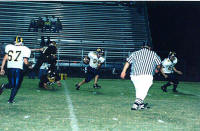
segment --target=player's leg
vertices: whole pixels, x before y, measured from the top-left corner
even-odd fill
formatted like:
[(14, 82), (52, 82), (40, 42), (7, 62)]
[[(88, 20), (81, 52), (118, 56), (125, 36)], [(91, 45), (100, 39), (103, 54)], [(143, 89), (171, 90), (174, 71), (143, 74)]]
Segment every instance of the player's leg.
[(162, 88), (163, 92), (167, 92), (167, 87), (172, 85), (172, 80), (173, 82), (172, 78), (173, 80), (172, 75), (173, 74), (167, 74), (168, 78), (167, 77), (168, 82), (162, 86), (161, 85), (161, 90)]
[(39, 88), (44, 88), (44, 85), (40, 80), (39, 84)]
[(74, 86), (76, 86), (76, 90), (79, 90), (81, 85), (82, 85), (91, 81), (95, 76), (95, 75), (92, 68), (90, 67), (87, 68), (87, 73), (86, 78), (77, 84)]
[(131, 109), (132, 110), (145, 109), (144, 99), (146, 98), (147, 94), (149, 89), (153, 83), (153, 77), (151, 76), (146, 75), (143, 75), (139, 76), (131, 76), (131, 79), (134, 85), (136, 92), (136, 98), (134, 103)]
[(56, 79), (55, 80), (57, 84), (57, 86), (61, 87), (61, 81), (60, 83), (61, 78), (57, 72), (56, 77)]
[(12, 88), (9, 100), (8, 101), (9, 103), (13, 103), (14, 101), (14, 99), (21, 85), (23, 78), (23, 73), (21, 69), (12, 69), (11, 72), (12, 73), (11, 84), (13, 88)]
[(162, 86), (161, 85), (161, 89), (164, 91), (162, 92), (167, 92), (167, 87), (171, 85), (172, 84), (168, 81), (167, 83)]
[(94, 79), (94, 83), (93, 87), (96, 88), (100, 88), (102, 87), (97, 84), (99, 77), (99, 75), (96, 75)]
[(50, 69), (52, 70), (56, 70), (56, 66), (57, 60), (55, 56), (50, 56), (52, 57), (48, 57), (47, 60), (48, 64), (50, 64)]
[(179, 81), (176, 75), (174, 75), (173, 82), (174, 83), (173, 86), (173, 92), (178, 92), (177, 89), (177, 87), (179, 83)]
[(38, 73), (40, 68), (43, 63), (47, 61), (45, 56), (43, 55), (41, 55), (38, 59), (35, 65), (32, 70), (37, 73)]
[(96, 88), (100, 88), (102, 87), (97, 84), (99, 78), (100, 72), (100, 70), (96, 70), (95, 72), (94, 85), (93, 87)]
[(4, 84), (3, 83), (0, 87), (0, 96), (2, 94), (5, 89), (12, 89), (11, 80), (12, 74), (10, 73), (10, 69), (8, 69), (7, 72), (8, 83)]

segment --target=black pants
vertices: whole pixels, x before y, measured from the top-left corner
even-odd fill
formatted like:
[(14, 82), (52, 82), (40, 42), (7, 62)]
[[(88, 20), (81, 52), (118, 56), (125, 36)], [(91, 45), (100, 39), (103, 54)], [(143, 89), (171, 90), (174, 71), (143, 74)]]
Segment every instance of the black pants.
[(85, 82), (90, 82), (96, 75), (100, 75), (100, 70), (98, 69), (93, 68), (89, 66), (87, 68), (87, 75), (85, 79)]
[(38, 59), (38, 60), (33, 69), (33, 71), (38, 72), (39, 72), (39, 70), (42, 64), (46, 62), (49, 64), (50, 64), (50, 68), (53, 69), (57, 68), (56, 67), (56, 58), (52, 57), (54, 56), (49, 56), (41, 55)]

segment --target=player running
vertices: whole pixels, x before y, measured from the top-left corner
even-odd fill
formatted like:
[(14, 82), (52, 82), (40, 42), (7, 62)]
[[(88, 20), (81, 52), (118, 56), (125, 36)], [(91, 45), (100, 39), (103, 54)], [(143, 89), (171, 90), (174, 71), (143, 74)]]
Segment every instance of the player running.
[(81, 85), (85, 84), (83, 83), (87, 83), (90, 82), (94, 77), (94, 83), (93, 87), (96, 88), (100, 88), (102, 87), (97, 84), (99, 78), (101, 65), (104, 63), (105, 59), (103, 56), (104, 52), (103, 49), (99, 48), (95, 51), (93, 51), (89, 52), (88, 57), (87, 55), (84, 59), (84, 63), (86, 64), (90, 64), (89, 65), (87, 68), (87, 77), (79, 83), (74, 86), (76, 86), (76, 90), (79, 90)]
[[(23, 45), (23, 41), (22, 37), (18, 36), (15, 39), (14, 45), (12, 44), (8, 44), (5, 48), (5, 53), (6, 53), (3, 59), (1, 67), (1, 71), (0, 74), (3, 75), (5, 74), (5, 70), (4, 70), (6, 62), (7, 62), (8, 73), (7, 74), (10, 88), (12, 89), (11, 92), (10, 97), (8, 101), (8, 103), (14, 103), (14, 100), (17, 93), (20, 87), (23, 80), (23, 66), (24, 64), (28, 66), (29, 66), (28, 58), (30, 57), (31, 51), (28, 47), (24, 46)], [(0, 89), (1, 94), (5, 88), (5, 86), (1, 86), (3, 87)]]
[(166, 57), (162, 62), (162, 66), (161, 71), (162, 75), (166, 78), (168, 82), (160, 88), (164, 91), (162, 92), (167, 92), (167, 87), (171, 85), (173, 85), (173, 92), (179, 92), (176, 89), (179, 83), (179, 81), (176, 74), (174, 73), (180, 74), (178, 75), (182, 75), (183, 73), (175, 68), (176, 63), (177, 65), (177, 60), (178, 62), (176, 55), (175, 57), (176, 53), (174, 52), (170, 52), (167, 59)]

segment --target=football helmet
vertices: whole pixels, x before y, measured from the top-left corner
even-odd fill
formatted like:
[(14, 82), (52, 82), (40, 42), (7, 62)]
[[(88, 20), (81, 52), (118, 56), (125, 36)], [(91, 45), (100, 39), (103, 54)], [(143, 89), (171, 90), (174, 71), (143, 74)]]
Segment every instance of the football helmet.
[(23, 45), (23, 38), (19, 36), (16, 36), (15, 39), (14, 43), (16, 44), (14, 45)]
[(85, 56), (83, 60), (84, 64), (88, 65), (86, 64), (89, 64), (90, 60), (90, 59), (87, 55), (86, 58)]
[(50, 70), (49, 69), (47, 76), (47, 77), (50, 83), (51, 81), (51, 83), (55, 82), (56, 74), (54, 71)]
[(170, 51), (168, 56), (169, 58), (174, 57), (175, 57), (176, 53), (174, 51)]
[(96, 53), (100, 55), (104, 55), (104, 50), (101, 48), (97, 48), (96, 51)]
[(56, 48), (56, 43), (57, 42), (53, 41), (50, 43), (51, 46), (55, 46)]

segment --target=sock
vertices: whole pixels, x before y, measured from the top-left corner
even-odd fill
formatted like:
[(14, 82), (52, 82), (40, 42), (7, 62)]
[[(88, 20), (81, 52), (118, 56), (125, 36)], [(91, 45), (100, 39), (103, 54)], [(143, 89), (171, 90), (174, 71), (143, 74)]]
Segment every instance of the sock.
[(168, 82), (167, 84), (166, 84), (162, 86), (166, 89), (168, 86), (172, 85)]
[(177, 86), (175, 83), (173, 86), (173, 90), (176, 90)]

